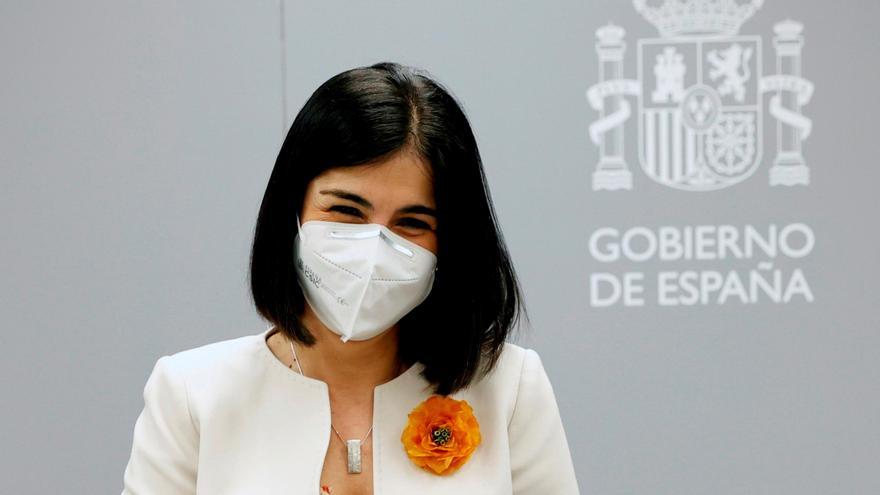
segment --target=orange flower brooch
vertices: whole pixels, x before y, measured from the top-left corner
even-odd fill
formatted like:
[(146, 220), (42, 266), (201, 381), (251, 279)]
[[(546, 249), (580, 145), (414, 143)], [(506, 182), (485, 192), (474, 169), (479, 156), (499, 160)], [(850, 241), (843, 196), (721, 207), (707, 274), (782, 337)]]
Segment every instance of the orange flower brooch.
[(459, 400), (435, 394), (424, 400), (408, 414), (408, 422), (401, 435), (401, 440), (408, 456), (415, 465), (436, 475), (447, 475), (453, 473), (467, 461), (481, 441), (479, 425), (472, 408), (465, 400)]

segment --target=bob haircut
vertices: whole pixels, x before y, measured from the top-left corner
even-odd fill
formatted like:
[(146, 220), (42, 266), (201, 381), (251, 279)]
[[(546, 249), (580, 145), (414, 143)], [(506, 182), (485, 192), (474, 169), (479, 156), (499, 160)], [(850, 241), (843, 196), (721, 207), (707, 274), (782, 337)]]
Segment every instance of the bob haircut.
[(522, 314), (528, 319), (522, 300), (522, 292), (498, 225), (474, 135), (458, 100), (423, 70), (390, 62), (381, 62), (370, 66), (351, 69), (330, 78), (313, 92), (295, 118), (280, 149), (259, 210), (250, 259), (250, 287), (256, 310), (291, 339), (310, 347), (317, 341), (299, 319), (305, 304), (301, 288), (297, 280), (292, 253), (297, 232), (295, 214), (300, 213), (309, 182), (327, 169), (378, 162), (410, 146), (430, 166), (437, 212), (437, 270), (431, 292), (425, 300), (400, 320), (398, 358), (409, 366), (419, 360), (425, 367), (421, 375), (433, 385), (436, 394), (448, 395), (471, 384), (480, 368), (487, 375), (495, 366), (507, 338)]

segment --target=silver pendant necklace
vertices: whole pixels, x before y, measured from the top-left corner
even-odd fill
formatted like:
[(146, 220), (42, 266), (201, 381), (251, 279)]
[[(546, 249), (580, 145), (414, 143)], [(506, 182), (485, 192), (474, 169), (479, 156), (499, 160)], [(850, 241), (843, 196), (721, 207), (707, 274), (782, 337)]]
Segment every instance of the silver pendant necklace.
[[(331, 427), (340, 439), (347, 446), (347, 472), (352, 474), (361, 473), (361, 447), (364, 440), (369, 436), (373, 429), (372, 425), (362, 440), (352, 439), (345, 440), (339, 433), (331, 423)], [(305, 376), (303, 372), (293, 345), (292, 340), (288, 339), (289, 344), (300, 374)], [(293, 364), (289, 365), (292, 370)]]

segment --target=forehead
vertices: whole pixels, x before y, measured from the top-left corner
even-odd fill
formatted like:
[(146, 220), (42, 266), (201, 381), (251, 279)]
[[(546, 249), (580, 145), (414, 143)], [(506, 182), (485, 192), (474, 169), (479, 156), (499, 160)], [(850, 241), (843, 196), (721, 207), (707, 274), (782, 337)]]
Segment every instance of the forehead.
[(385, 201), (418, 202), (434, 207), (433, 184), (430, 167), (423, 159), (413, 152), (403, 151), (385, 159), (368, 164), (349, 167), (338, 167), (327, 170), (314, 179), (309, 187), (309, 195), (319, 195), (319, 190), (327, 188), (343, 189), (361, 195), (375, 204)]

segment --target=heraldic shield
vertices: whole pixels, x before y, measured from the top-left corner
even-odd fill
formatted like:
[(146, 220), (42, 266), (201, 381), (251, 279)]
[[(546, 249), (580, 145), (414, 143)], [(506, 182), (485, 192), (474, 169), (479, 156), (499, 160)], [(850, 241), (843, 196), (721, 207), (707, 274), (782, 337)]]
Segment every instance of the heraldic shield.
[(761, 39), (757, 36), (684, 36), (638, 40), (638, 79), (642, 85), (639, 97), (639, 159), (644, 172), (655, 181), (671, 187), (687, 190), (714, 190), (730, 186), (744, 180), (754, 172), (761, 160), (762, 118), (759, 82), (761, 78)]

